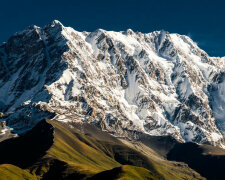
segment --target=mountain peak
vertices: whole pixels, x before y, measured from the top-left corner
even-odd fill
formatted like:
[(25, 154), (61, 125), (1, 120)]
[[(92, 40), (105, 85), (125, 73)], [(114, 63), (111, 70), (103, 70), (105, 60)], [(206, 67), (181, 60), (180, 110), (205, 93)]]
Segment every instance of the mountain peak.
[(59, 20), (53, 20), (51, 24), (52, 26), (56, 26), (56, 25), (60, 26), (64, 26), (63, 25)]
[(133, 30), (131, 29), (127, 29), (125, 33), (127, 35), (131, 35), (135, 34)]

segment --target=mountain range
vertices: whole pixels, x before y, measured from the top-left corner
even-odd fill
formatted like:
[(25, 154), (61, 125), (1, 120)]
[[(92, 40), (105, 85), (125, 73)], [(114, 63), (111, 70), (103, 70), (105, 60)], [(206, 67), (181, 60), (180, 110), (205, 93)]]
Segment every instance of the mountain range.
[[(108, 31), (101, 29), (91, 32), (79, 32), (70, 27), (63, 26), (61, 22), (55, 20), (42, 28), (35, 26), (30, 26), (24, 30), (15, 34), (0, 46), (0, 142), (0, 153), (5, 155), (0, 162), (0, 172), (5, 173), (5, 177), (12, 177), (11, 171), (17, 172), (15, 176), (19, 178), (53, 179), (98, 179), (102, 178), (123, 179), (186, 179), (215, 179), (215, 174), (219, 177), (224, 178), (222, 168), (215, 169), (214, 164), (225, 165), (225, 143), (225, 57), (211, 57), (186, 35), (172, 34), (165, 31), (156, 31), (149, 33), (134, 32), (130, 29), (120, 32)], [(212, 163), (212, 166), (205, 166), (206, 163)], [(18, 147), (18, 153), (13, 151)]]

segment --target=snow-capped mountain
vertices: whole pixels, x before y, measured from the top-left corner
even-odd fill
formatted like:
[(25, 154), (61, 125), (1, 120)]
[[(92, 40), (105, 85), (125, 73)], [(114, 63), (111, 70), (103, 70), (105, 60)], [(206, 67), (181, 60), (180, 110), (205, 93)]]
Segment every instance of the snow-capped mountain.
[(2, 131), (2, 135), (11, 127), (15, 133), (23, 133), (35, 126), (41, 120), (47, 118), (66, 122), (71, 121), (91, 123), (116, 136), (123, 136), (137, 139), (139, 132), (159, 136), (170, 135), (182, 142), (193, 142), (210, 144), (225, 147), (224, 139), (225, 127), (225, 58), (210, 57), (202, 50), (187, 36), (176, 34), (170, 34), (164, 31), (157, 31), (146, 34), (130, 30), (119, 32), (107, 31), (100, 29), (93, 32), (79, 32), (69, 27), (64, 27), (60, 22), (56, 20), (42, 28), (35, 26), (31, 26), (21, 32), (15, 34), (5, 43), (0, 46), (0, 113), (1, 121), (6, 121), (7, 127)]

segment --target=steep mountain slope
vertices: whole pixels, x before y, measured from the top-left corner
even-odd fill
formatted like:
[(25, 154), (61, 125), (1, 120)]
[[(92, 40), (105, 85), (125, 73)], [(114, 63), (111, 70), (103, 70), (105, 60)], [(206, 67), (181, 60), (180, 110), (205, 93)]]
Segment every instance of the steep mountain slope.
[[(0, 178), (7, 176), (22, 179), (27, 177), (35, 179), (95, 179), (101, 177), (108, 177), (108, 179), (130, 179), (131, 176), (136, 179), (148, 179), (148, 178), (172, 180), (177, 179), (204, 179), (197, 173), (183, 163), (171, 162), (166, 160), (149, 147), (140, 142), (123, 140), (118, 139), (98, 129), (94, 125), (73, 123), (69, 124), (52, 120), (50, 121), (42, 121), (38, 123), (36, 127), (32, 129), (26, 134), (19, 137), (1, 142), (0, 152), (1, 156), (0, 161), (0, 172), (2, 172)], [(52, 143), (44, 143), (50, 145), (46, 150), (46, 145), (42, 146), (43, 141)], [(17, 147), (17, 151), (15, 151), (15, 147)], [(4, 151), (4, 149), (8, 149), (8, 151)]]
[[(128, 137), (134, 139), (139, 138), (140, 133), (158, 136), (164, 136), (169, 135), (181, 142), (195, 142), (216, 145), (224, 148), (224, 112), (225, 102), (224, 95), (225, 77), (224, 58), (211, 58), (194, 43), (189, 37), (176, 34), (170, 34), (164, 31), (157, 31), (146, 34), (129, 30), (122, 32), (107, 31), (100, 29), (93, 32), (78, 32), (69, 27), (65, 27), (58, 21), (54, 21), (44, 27), (30, 26), (25, 30), (12, 36), (7, 42), (0, 46), (0, 102), (1, 120), (7, 122), (7, 127), (12, 128), (15, 133), (22, 134), (33, 127), (42, 119), (46, 118), (68, 122), (73, 121), (93, 124), (116, 136)], [(5, 128), (0, 135), (4, 136), (10, 130)]]

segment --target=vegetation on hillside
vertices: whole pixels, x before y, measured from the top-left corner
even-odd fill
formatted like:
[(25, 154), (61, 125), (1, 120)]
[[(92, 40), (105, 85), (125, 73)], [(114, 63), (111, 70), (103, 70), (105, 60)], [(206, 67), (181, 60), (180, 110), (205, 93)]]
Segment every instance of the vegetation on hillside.
[[(70, 124), (56, 121), (46, 120), (40, 123), (28, 133), (23, 136), (0, 143), (1, 150), (0, 148), (0, 154), (4, 153), (5, 157), (0, 161), (2, 165), (1, 171), (4, 171), (4, 177), (11, 176), (15, 179), (56, 179), (99, 179), (99, 177), (107, 177), (107, 179), (165, 179), (171, 180), (178, 179), (204, 179), (197, 173), (183, 163), (170, 162), (160, 155), (157, 152), (141, 142), (129, 141), (125, 139), (116, 138), (105, 132), (101, 131), (95, 127), (87, 124), (78, 124), (72, 123)], [(14, 153), (15, 162), (13, 162), (13, 158), (8, 158), (12, 155), (12, 151), (7, 152), (7, 148), (15, 148), (18, 146), (19, 152)], [(13, 168), (13, 174), (10, 174), (11, 170)], [(6, 165), (9, 163), (13, 165)]]

